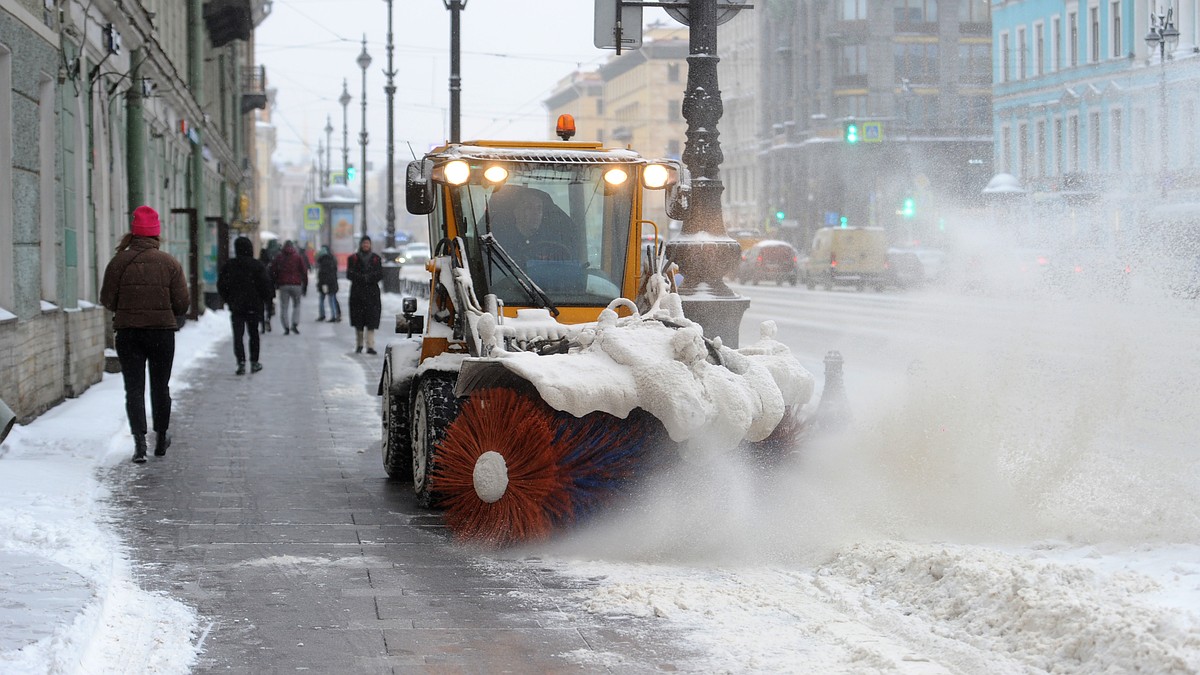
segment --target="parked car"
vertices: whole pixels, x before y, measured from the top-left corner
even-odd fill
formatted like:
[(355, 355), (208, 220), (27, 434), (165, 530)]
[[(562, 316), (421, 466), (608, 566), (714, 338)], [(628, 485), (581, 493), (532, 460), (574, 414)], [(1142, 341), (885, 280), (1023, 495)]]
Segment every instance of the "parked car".
[(889, 281), (887, 259), (887, 243), (883, 228), (873, 227), (856, 227), (838, 228), (826, 227), (816, 231), (809, 253), (802, 262), (801, 273), (806, 286), (811, 290), (820, 284), (830, 291), (835, 285), (851, 285), (862, 291), (868, 284), (881, 291)]
[(888, 284), (901, 288), (911, 288), (923, 285), (926, 280), (924, 268), (920, 259), (914, 251), (904, 249), (892, 248), (887, 250), (887, 272)]
[(407, 245), (403, 248), (397, 262), (401, 264), (423, 264), (429, 260), (430, 256), (430, 248), (428, 244), (423, 242), (415, 242)]
[(736, 280), (740, 283), (747, 283), (757, 284), (763, 281), (774, 281), (781, 286), (785, 282), (795, 286), (799, 281), (798, 252), (791, 244), (778, 240), (761, 240), (743, 252), (736, 274)]

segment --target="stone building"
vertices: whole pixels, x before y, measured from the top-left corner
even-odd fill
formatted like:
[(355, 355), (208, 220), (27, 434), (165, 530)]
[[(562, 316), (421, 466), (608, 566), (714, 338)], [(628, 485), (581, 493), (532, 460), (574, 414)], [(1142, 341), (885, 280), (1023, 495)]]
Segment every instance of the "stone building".
[(233, 217), (239, 186), (247, 170), (243, 128), (247, 110), (256, 106), (255, 91), (243, 87), (245, 66), (254, 62), (247, 40), (269, 10), (270, 0), (132, 0), (1, 0), (0, 5), (0, 396), (22, 421), (30, 419), (67, 397), (77, 396), (101, 378), (111, 340), (110, 317), (97, 303), (103, 271), (136, 206), (149, 203), (162, 214), (164, 249), (182, 261), (195, 297), (192, 314), (203, 311), (203, 300), (212, 298), (219, 253), (218, 236)]

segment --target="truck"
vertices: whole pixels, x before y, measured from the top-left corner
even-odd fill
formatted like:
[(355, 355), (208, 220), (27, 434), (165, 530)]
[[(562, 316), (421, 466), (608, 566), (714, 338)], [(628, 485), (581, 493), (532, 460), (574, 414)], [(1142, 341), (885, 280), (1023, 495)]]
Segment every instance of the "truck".
[(429, 300), (422, 309), (416, 297), (404, 297), (395, 328), (400, 337), (387, 344), (377, 393), (382, 397), (382, 462), (390, 479), (410, 482), (418, 505), (444, 509), (447, 527), (462, 540), (501, 545), (544, 538), (589, 516), (663, 462), (690, 452), (699, 454), (752, 445), (757, 449), (784, 445), (813, 389), (813, 378), (774, 336), (774, 322), (764, 322), (758, 343), (736, 350), (704, 336), (702, 327), (685, 317), (661, 236), (647, 247), (641, 233), (657, 226), (642, 215), (648, 192), (661, 191), (675, 214), (686, 213), (687, 175), (675, 161), (653, 161), (627, 148), (608, 148), (597, 142), (572, 141), (574, 121), (564, 115), (555, 140), (529, 142), (482, 140), (443, 144), (407, 166), (404, 200), (410, 213), (427, 216), (432, 255), (427, 263)]

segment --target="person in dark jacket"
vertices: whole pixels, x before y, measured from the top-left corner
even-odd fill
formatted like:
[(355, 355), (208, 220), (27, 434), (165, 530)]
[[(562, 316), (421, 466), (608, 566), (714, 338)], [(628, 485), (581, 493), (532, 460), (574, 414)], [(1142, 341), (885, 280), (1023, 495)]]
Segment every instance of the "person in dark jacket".
[(277, 289), (280, 302), (280, 314), (285, 336), (291, 333), (299, 333), (298, 326), (300, 315), (300, 298), (307, 293), (308, 275), (308, 266), (292, 241), (288, 240), (284, 245), (281, 253), (270, 262), (269, 269), (271, 277)]
[[(274, 258), (278, 256), (280, 252), (280, 245), (277, 239), (270, 239), (267, 244), (260, 251), (259, 259), (265, 266), (269, 267)], [(271, 332), (271, 325), (272, 319), (275, 314), (275, 306), (274, 293), (271, 298), (264, 306), (264, 312), (261, 332)]]
[(325, 307), (327, 297), (330, 312), (329, 317), (329, 322), (341, 322), (341, 316), (340, 305), (336, 295), (339, 289), (338, 280), (338, 263), (336, 258), (326, 246), (322, 246), (316, 260), (318, 271), (317, 276), (319, 295), (319, 315), (317, 321), (324, 321), (326, 317)]
[(367, 235), (360, 238), (360, 249), (347, 259), (346, 277), (351, 283), (349, 298), (350, 324), (355, 328), (356, 340), (356, 353), (361, 353), (365, 344), (368, 354), (376, 354), (374, 347), (374, 332), (378, 329), (381, 311), (381, 298), (380, 283), (383, 277), (382, 261), (379, 255), (372, 252), (372, 241)]
[(159, 249), (161, 227), (158, 212), (147, 206), (139, 206), (133, 213), (131, 231), (123, 237), (105, 270), (100, 297), (103, 306), (114, 313), (113, 327), (116, 332), (115, 344), (124, 382), (127, 416), (135, 443), (133, 463), (145, 463), (147, 424), (145, 406), (146, 374), (148, 365), (153, 425), (156, 434), (155, 456), (164, 456), (171, 442), (169, 427), (171, 408), (169, 384), (173, 363), (177, 317), (188, 313), (190, 298), (182, 267), (176, 259)]
[(263, 368), (259, 360), (260, 350), (259, 323), (262, 319), (265, 305), (274, 295), (274, 288), (264, 264), (254, 258), (252, 241), (240, 235), (234, 242), (235, 258), (227, 262), (220, 271), (217, 284), (219, 295), (230, 308), (234, 352), (237, 363), (236, 375), (243, 375), (246, 371), (246, 357), (243, 336), (248, 330), (251, 371), (258, 372)]

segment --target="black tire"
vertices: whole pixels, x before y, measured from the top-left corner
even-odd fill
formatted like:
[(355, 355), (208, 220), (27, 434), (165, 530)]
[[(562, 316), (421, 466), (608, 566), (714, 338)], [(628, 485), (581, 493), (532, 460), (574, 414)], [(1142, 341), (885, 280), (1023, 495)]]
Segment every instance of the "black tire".
[(413, 476), (412, 444), (409, 423), (409, 395), (407, 387), (395, 388), (389, 368), (385, 366), (382, 386), (383, 392), (382, 415), (382, 440), (381, 444), (383, 465), (389, 479), (397, 481), (411, 481)]
[(433, 508), (440, 500), (440, 496), (431, 490), (430, 483), (437, 461), (437, 448), (451, 423), (456, 419), (460, 409), (460, 401), (453, 395), (456, 373), (428, 372), (422, 378), (416, 388), (411, 407), (410, 417), (413, 489), (418, 507)]

